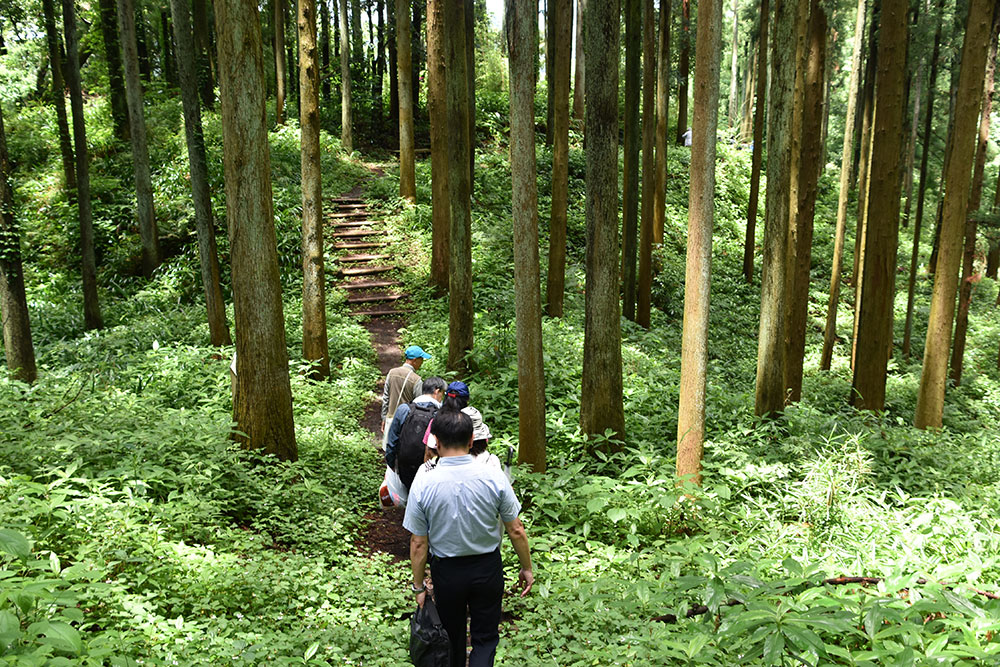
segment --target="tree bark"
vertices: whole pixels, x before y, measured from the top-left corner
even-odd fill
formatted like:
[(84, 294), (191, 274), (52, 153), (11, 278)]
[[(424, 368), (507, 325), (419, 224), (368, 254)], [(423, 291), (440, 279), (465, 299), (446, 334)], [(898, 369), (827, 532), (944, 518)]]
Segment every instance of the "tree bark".
[(950, 368), (950, 378), (957, 387), (961, 384), (968, 325), (968, 319), (974, 283), (973, 268), (978, 223), (975, 216), (981, 204), (987, 148), (988, 147), (994, 85), (995, 63), (997, 51), (997, 31), (1000, 26), (1000, 5), (995, 5), (993, 24), (990, 41), (990, 50), (987, 60), (982, 106), (966, 226), (966, 233), (959, 300)]
[[(512, 193), (516, 328), (518, 368), (519, 462), (528, 464), (536, 472), (543, 472), (546, 467), (545, 389), (541, 324), (541, 300), (539, 286), (538, 219), (535, 147), (534, 136), (534, 100), (536, 69), (535, 50), (537, 25), (536, 18), (536, 0), (514, 0), (507, 3), (505, 19), (509, 53), (511, 90), (511, 169), (513, 182)], [(568, 54), (566, 54), (566, 105), (568, 114)], [(431, 23), (431, 15), (428, 11), (428, 29)]]
[(448, 369), (460, 373), (467, 368), (466, 356), (473, 346), (473, 322), (474, 318), (471, 255), (471, 217), (470, 176), (468, 159), (470, 142), (468, 116), (467, 71), (467, 53), (464, 2), (446, 2), (443, 13), (445, 34), (447, 93), (449, 170), (448, 181), (451, 215), (450, 240), (449, 323), (449, 338)]
[(665, 212), (665, 193), (667, 172), (668, 128), (670, 84), (670, 44), (671, 0), (660, 0), (657, 73), (655, 157), (656, 161), (653, 194), (653, 243), (662, 245), (664, 236)]
[(375, 109), (376, 133), (381, 136), (383, 127), (384, 106), (383, 85), (386, 67), (385, 54), (386, 50), (385, 41), (385, 8), (386, 0), (377, 0), (378, 27), (377, 32), (377, 53), (375, 60), (376, 75), (373, 85), (373, 104)]
[(909, 222), (913, 190), (913, 169), (915, 161), (916, 147), (919, 129), (920, 112), (922, 95), (924, 64), (921, 59), (914, 78), (913, 95), (913, 104), (911, 114), (910, 134), (905, 149), (906, 156), (904, 165), (903, 186), (905, 205), (900, 225), (905, 228), (909, 226)]
[(77, 195), (82, 263), (82, 279), (84, 303), (84, 320), (86, 329), (99, 329), (103, 326), (97, 290), (96, 267), (89, 173), (89, 152), (87, 148), (78, 48), (74, 0), (62, 0), (64, 30), (67, 60), (67, 84), (70, 92), (75, 150), (77, 185)]
[(850, 174), (853, 161), (854, 129), (857, 119), (858, 83), (860, 75), (862, 48), (864, 32), (866, 5), (865, 0), (858, 0), (852, 51), (851, 68), (842, 152), (837, 216), (835, 230), (834, 251), (829, 296), (824, 333), (824, 340), (820, 363), (820, 370), (829, 370), (831, 366), (833, 349), (837, 337), (836, 323), (842, 277), (843, 255), (847, 214), (851, 183)]
[(792, 116), (796, 39), (796, 4), (794, 0), (776, 0), (774, 23), (774, 51), (771, 63), (768, 121), (768, 154), (765, 226), (763, 244), (761, 302), (755, 396), (755, 412), (759, 416), (782, 411), (784, 405), (784, 337), (786, 302), (787, 243), (790, 201), (791, 138), (789, 132)]
[[(389, 66), (390, 90), (389, 116), (390, 124), (394, 132), (398, 131), (398, 112), (399, 108), (398, 89), (398, 68)], [(391, 0), (388, 4), (388, 54), (389, 62), (393, 63), (397, 62), (396, 36), (396, 31), (395, 27), (396, 23), (395, 3)]]
[(469, 135), (470, 139), (468, 161), (470, 173), (470, 198), (473, 193), (475, 182), (476, 119), (476, 88), (475, 51), (475, 21), (473, 0), (465, 0), (466, 42), (466, 62)]
[(552, 192), (549, 231), (549, 250), (545, 308), (546, 314), (551, 317), (562, 317), (565, 282), (565, 271), (567, 227), (568, 184), (569, 98), (570, 68), (572, 37), (572, 0), (550, 0), (550, 20), (553, 24), (553, 67), (549, 74), (553, 81), (554, 108), (553, 123)]
[(546, 133), (545, 140), (546, 146), (552, 146), (554, 139), (554, 102), (555, 96), (553, 71), (555, 66), (554, 62), (556, 49), (555, 24), (553, 5), (556, 0), (541, 0), (545, 18), (544, 60), (546, 87)]
[(748, 64), (745, 85), (739, 139), (741, 143), (752, 141), (753, 133), (753, 125), (754, 95), (756, 88), (758, 51), (754, 50), (747, 56)]
[(714, 225), (714, 205), (716, 138), (718, 118), (722, 20), (722, 0), (708, 0), (700, 3), (697, 29), (694, 107), (701, 111), (695, 115), (692, 131), (687, 253), (678, 414), (676, 471), (678, 478), (700, 484), (705, 425), (705, 404), (708, 351), (708, 335), (712, 237)]
[(276, 125), (284, 125), (286, 96), (286, 82), (287, 70), (286, 66), (284, 17), (285, 13), (285, 0), (272, 0), (273, 6), (274, 43), (273, 48), (275, 63), (276, 85)]
[(733, 0), (733, 25), (731, 49), (730, 85), (728, 102), (727, 123), (731, 130), (735, 125), (739, 110), (737, 80), (738, 82), (738, 44), (739, 22), (739, 0)]
[(63, 64), (61, 52), (61, 40), (55, 24), (55, 14), (53, 0), (43, 0), (42, 4), (47, 46), (52, 74), (52, 82), (53, 100), (56, 110), (60, 149), (67, 198), (72, 205), (75, 200), (77, 185), (74, 164), (73, 149), (69, 132), (68, 122), (65, 104), (65, 84), (63, 78)]
[(760, 0), (760, 30), (758, 40), (756, 99), (754, 115), (751, 177), (751, 181), (744, 246), (743, 269), (744, 279), (749, 283), (753, 281), (756, 225), (759, 204), (760, 180), (763, 150), (764, 128), (764, 114), (769, 76), (768, 75), (768, 46), (769, 0)]
[(938, 265), (935, 277), (924, 354), (924, 359), (914, 425), (919, 428), (939, 428), (942, 422), (948, 357), (954, 312), (958, 265), (960, 260), (962, 234), (968, 210), (970, 177), (968, 158), (974, 151), (977, 115), (979, 111), (993, 4), (992, 0), (971, 0), (963, 48), (956, 103), (953, 140), (945, 164), (945, 191)]
[[(118, 23), (115, 0), (99, 0), (101, 27), (109, 81), (109, 99), (116, 136), (127, 139), (129, 131), (128, 113), (121, 57), (121, 50), (118, 32)], [(52, 59), (50, 54), (50, 61), (55, 64), (56, 60)]]
[(341, 140), (342, 148), (348, 153), (353, 152), (352, 127), (351, 87), (350, 56), (351, 58), (350, 39), (347, 22), (348, 17), (347, 0), (340, 0), (340, 14), (339, 18), (340, 38), (341, 88)]
[(885, 404), (886, 374), (893, 333), (893, 311), (901, 181), (899, 175), (906, 98), (904, 94), (909, 4), (907, 0), (882, 0), (878, 25), (878, 60), (875, 84), (876, 100), (874, 115), (865, 230), (863, 278), (860, 287), (860, 305), (858, 312), (856, 356), (850, 404), (860, 409), (883, 411)]
[(639, 249), (639, 265), (637, 299), (636, 322), (647, 329), (650, 325), (651, 305), (653, 222), (655, 167), (654, 152), (656, 118), (655, 105), (656, 60), (655, 47), (655, 20), (652, 0), (643, 0), (643, 98), (642, 181), (643, 185)]
[(134, 19), (139, 67), (140, 73), (142, 78), (146, 83), (150, 83), (152, 79), (152, 64), (149, 51), (144, 10), (142, 4), (134, 5), (135, 12)]
[(14, 213), (15, 207), (10, 180), (12, 169), (8, 154), (2, 111), (0, 111), (0, 317), (2, 321), (4, 348), (7, 365), (15, 379), (27, 383), (33, 383), (38, 376), (32, 340), (29, 315), (26, 298), (20, 244), (20, 236)]
[(690, 45), (690, 0), (681, 0), (682, 13), (681, 18), (680, 53), (678, 67), (678, 114), (676, 134), (676, 142), (679, 146), (684, 144), (683, 136), (688, 126), (688, 92)]
[(205, 296), (211, 344), (215, 346), (230, 345), (231, 340), (226, 319), (225, 306), (220, 284), (220, 271), (217, 252), (211, 197), (209, 192), (207, 162), (198, 93), (199, 85), (196, 68), (197, 49), (193, 42), (190, 16), (186, 0), (171, 0), (181, 97), (183, 106), (191, 185), (198, 241), (201, 275)]
[(573, 104), (572, 117), (576, 123), (582, 125), (584, 117), (585, 81), (584, 18), (587, 0), (576, 0), (575, 47), (575, 55), (573, 85)]
[(411, 92), (413, 100), (412, 104), (415, 116), (419, 109), (420, 73), (422, 66), (422, 61), (421, 54), (422, 46), (421, 37), (422, 33), (421, 22), (421, 15), (420, 11), (422, 4), (421, 2), (413, 2), (412, 6), (411, 41), (411, 59), (413, 63), (413, 67), (411, 71)]
[(166, 7), (162, 7), (160, 13), (162, 66), (164, 77), (168, 85), (176, 87), (178, 84), (174, 51), (172, 43), (169, 11)]
[(634, 322), (636, 311), (636, 274), (638, 217), (640, 128), (639, 121), (640, 99), (641, 11), (640, 0), (625, 0), (624, 8), (625, 20), (625, 66), (623, 196), (623, 315)]
[(443, 295), (448, 291), (449, 273), (450, 203), (448, 185), (448, 121), (443, 14), (444, 0), (429, 0), (427, 7), (428, 74), (427, 99), (430, 122), (432, 211), (432, 243), (431, 284), (436, 293)]
[[(986, 266), (986, 276), (996, 280), (997, 277), (998, 267), (1000, 267), (1000, 243), (993, 239), (990, 240)], [(1000, 210), (1000, 170), (998, 170), (998, 174), (995, 186), (994, 195), (994, 202), (993, 206), (994, 210)], [(1000, 294), (999, 292), (997, 302), (1000, 303)], [(1000, 364), (1000, 357), (998, 357), (998, 364)]]
[(319, 0), (320, 42), (319, 46), (321, 62), (320, 70), (321, 92), (321, 98), (323, 103), (329, 105), (331, 94), (330, 78), (331, 74), (330, 47), (330, 14), (328, 0)]
[(937, 75), (942, 32), (944, 0), (937, 0), (937, 25), (934, 38), (934, 44), (930, 64), (930, 72), (928, 80), (927, 108), (924, 120), (924, 126), (920, 172), (920, 183), (918, 188), (917, 205), (913, 228), (913, 240), (908, 282), (908, 295), (902, 354), (904, 359), (909, 359), (911, 352), (912, 325), (914, 306), (916, 274), (919, 256), (927, 178), (934, 105), (937, 88)]
[(399, 87), (399, 147), (400, 163), (399, 192), (401, 197), (414, 203), (416, 197), (413, 116), (413, 109), (410, 72), (412, 68), (409, 11), (409, 0), (396, 0), (396, 16), (397, 62)]
[(200, 97), (206, 108), (213, 109), (215, 102), (215, 83), (211, 57), (209, 55), (212, 51), (210, 36), (210, 25), (207, 7), (207, 0), (193, 0), (193, 36)]
[(258, 449), (284, 460), (297, 459), (279, 270), (273, 218), (272, 189), (265, 103), (265, 76), (257, 3), (250, 0), (214, 0), (218, 36), (219, 74), (228, 226), (230, 242), (236, 337), (238, 383), (232, 412), (236, 427), (233, 437), (245, 447)]
[(118, 7), (129, 117), (136, 196), (136, 212), (142, 246), (142, 272), (148, 279), (161, 262), (157, 226), (153, 204), (152, 187), (143, 106), (143, 93), (139, 70), (135, 36), (134, 11), (133, 0), (118, 0)]
[(602, 2), (592, 2), (587, 6), (585, 43), (587, 92), (586, 97), (586, 226), (587, 230), (586, 259), (585, 325), (581, 409), (581, 430), (587, 436), (602, 435), (609, 431), (619, 440), (624, 437), (624, 417), (622, 391), (621, 318), (618, 277), (619, 268), (618, 201), (618, 71), (620, 20), (619, 0)]

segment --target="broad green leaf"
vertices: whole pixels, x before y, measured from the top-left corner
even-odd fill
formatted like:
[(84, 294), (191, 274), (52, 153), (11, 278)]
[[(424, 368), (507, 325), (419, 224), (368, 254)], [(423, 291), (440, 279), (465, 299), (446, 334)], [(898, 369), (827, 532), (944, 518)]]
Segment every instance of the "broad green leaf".
[(779, 631), (776, 631), (766, 637), (764, 644), (764, 661), (768, 664), (772, 665), (781, 663), (785, 643), (783, 634)]
[(43, 637), (43, 642), (48, 644), (59, 650), (77, 655), (83, 651), (83, 645), (79, 632), (67, 623), (56, 621), (44, 621), (40, 629)]
[(589, 513), (595, 513), (599, 511), (605, 507), (608, 502), (607, 498), (596, 497), (588, 501), (586, 506)]
[(319, 648), (319, 642), (315, 642), (309, 646), (305, 652), (304, 656), (304, 660), (308, 661), (315, 656)]
[(961, 612), (972, 616), (978, 618), (985, 616), (985, 611), (975, 605), (967, 599), (951, 591), (944, 589), (942, 592), (944, 598), (957, 610)]
[(609, 519), (613, 522), (617, 523), (623, 519), (627, 516), (627, 513), (624, 509), (617, 507), (608, 510), (607, 515)]
[(16, 615), (7, 609), (0, 612), (0, 645), (8, 646), (16, 640), (21, 634), (20, 623)]
[(20, 533), (16, 531), (7, 529), (0, 529), (0, 550), (9, 554), (23, 561), (29, 558), (31, 551), (30, 545), (27, 539)]

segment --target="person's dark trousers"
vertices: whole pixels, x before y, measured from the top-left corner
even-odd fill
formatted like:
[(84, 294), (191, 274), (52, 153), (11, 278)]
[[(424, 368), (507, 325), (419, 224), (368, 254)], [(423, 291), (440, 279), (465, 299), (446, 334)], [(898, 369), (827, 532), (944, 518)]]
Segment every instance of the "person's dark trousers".
[(469, 667), (489, 667), (493, 665), (499, 638), (498, 628), (501, 615), (501, 603), (503, 591), (503, 573), (500, 553), (498, 549), (491, 553), (481, 555), (450, 558), (431, 558), (431, 572), (435, 600), (442, 623), (448, 633), (451, 644), (451, 667), (464, 667), (466, 652), (466, 624), (467, 612), (470, 619), (470, 627), (472, 651), (468, 663)]

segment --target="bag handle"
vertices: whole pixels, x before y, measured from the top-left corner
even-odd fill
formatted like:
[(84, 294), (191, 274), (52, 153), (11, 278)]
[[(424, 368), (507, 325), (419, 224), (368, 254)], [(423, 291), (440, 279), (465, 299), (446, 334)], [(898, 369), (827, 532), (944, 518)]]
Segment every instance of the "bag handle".
[(413, 375), (413, 370), (411, 369), (401, 385), (396, 399), (397, 407), (398, 409), (399, 401), (401, 400), (401, 396), (406, 386), (410, 376)]

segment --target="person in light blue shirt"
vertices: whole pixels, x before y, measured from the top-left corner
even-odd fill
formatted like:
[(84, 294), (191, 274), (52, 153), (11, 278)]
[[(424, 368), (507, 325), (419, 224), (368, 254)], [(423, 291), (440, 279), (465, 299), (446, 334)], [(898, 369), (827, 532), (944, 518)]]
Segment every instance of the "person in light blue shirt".
[(438, 440), (439, 463), (436, 467), (418, 478), (411, 487), (403, 526), (412, 533), (410, 551), (413, 580), (412, 587), (421, 608), (426, 598), (425, 571), (429, 555), (436, 607), (451, 642), (451, 667), (466, 666), (466, 617), (470, 619), (472, 653), (467, 664), (471, 667), (493, 666), (498, 641), (503, 587), (503, 569), (499, 549), (503, 527), (510, 537), (520, 564), (519, 579), (522, 597), (528, 594), (534, 581), (527, 535), (518, 516), (521, 506), (503, 472), (477, 463), (469, 453), (473, 435), (472, 420), (462, 412), (444, 409), (435, 417), (431, 430)]

